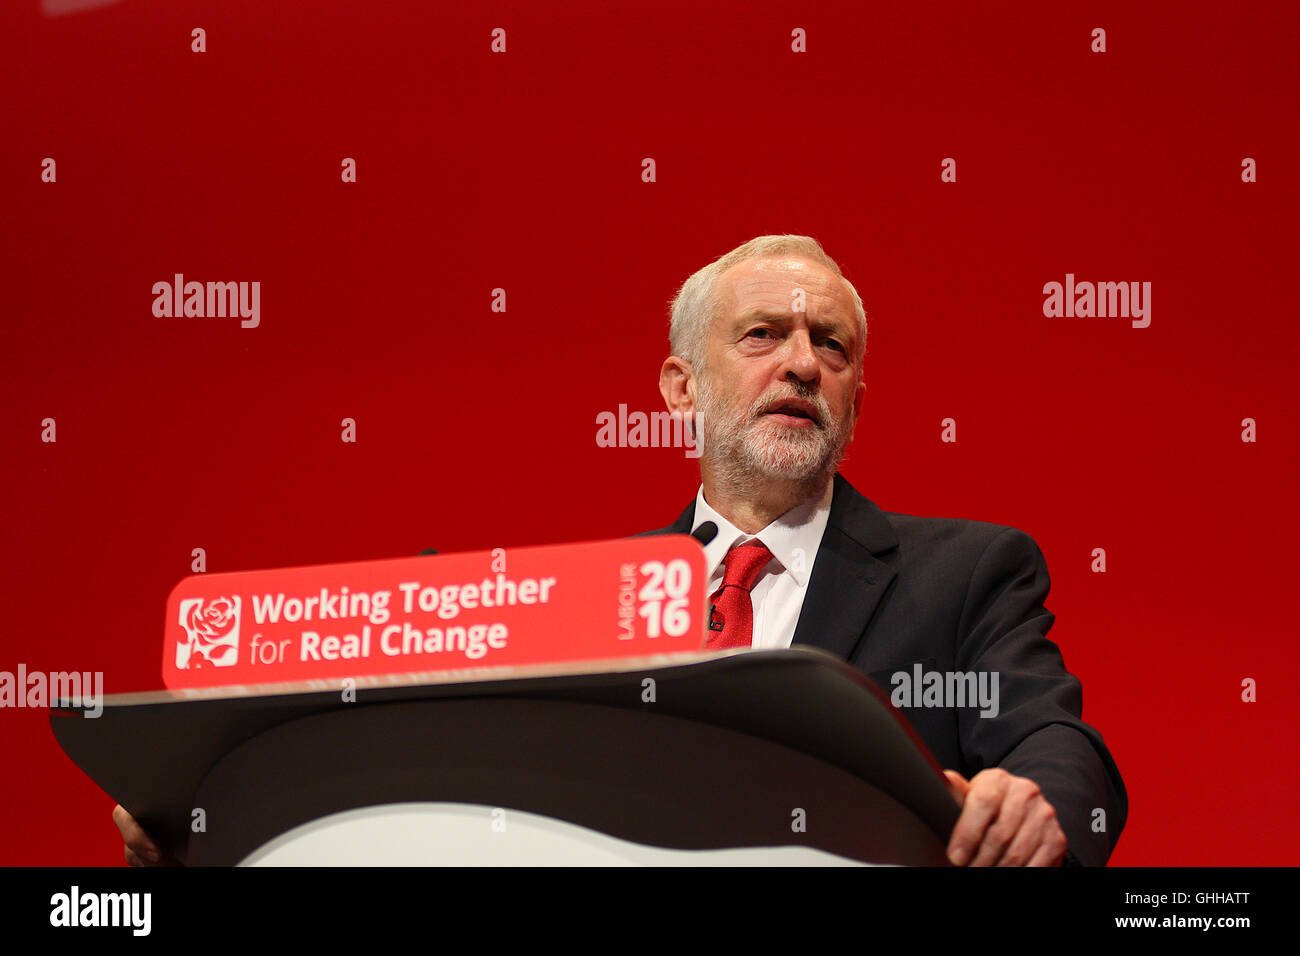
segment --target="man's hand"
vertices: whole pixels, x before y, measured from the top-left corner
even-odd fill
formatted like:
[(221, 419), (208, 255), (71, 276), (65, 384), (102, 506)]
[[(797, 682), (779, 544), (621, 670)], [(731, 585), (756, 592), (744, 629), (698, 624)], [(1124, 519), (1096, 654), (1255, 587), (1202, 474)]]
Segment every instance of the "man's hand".
[(947, 856), (954, 865), (989, 866), (1057, 866), (1063, 861), (1068, 842), (1057, 821), (1055, 809), (1042, 795), (1039, 786), (1029, 779), (1012, 775), (998, 767), (979, 772), (970, 782), (954, 770), (943, 771), (952, 789), (962, 804), (962, 810), (949, 842)]
[(125, 843), (124, 854), (126, 862), (132, 866), (179, 865), (178, 861), (162, 852), (133, 818), (120, 804), (113, 809), (113, 819), (119, 830)]

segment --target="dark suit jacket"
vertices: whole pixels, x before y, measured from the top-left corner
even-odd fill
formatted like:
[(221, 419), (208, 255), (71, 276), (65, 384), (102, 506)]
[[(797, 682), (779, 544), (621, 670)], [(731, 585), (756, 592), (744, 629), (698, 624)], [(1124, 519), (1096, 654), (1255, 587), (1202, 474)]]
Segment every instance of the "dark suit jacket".
[[(1000, 707), (997, 717), (980, 717), (978, 705), (955, 708), (900, 707), (942, 766), (968, 777), (993, 766), (1035, 781), (1056, 811), (1073, 859), (1088, 866), (1105, 864), (1127, 818), (1127, 795), (1121, 776), (1098, 731), (1082, 721), (1081, 682), (1066, 670), (1058, 646), (1046, 637), (1055, 617), (1043, 607), (1050, 585), (1045, 559), (1032, 537), (1014, 528), (969, 520), (923, 517), (883, 512), (837, 473), (827, 527), (813, 567), (793, 643), (822, 648), (859, 668), (891, 694), (891, 675), (920, 663), (924, 671), (998, 672)], [(653, 533), (690, 533), (695, 522), (693, 501), (673, 525)], [(1104, 831), (1095, 831), (1096, 810), (1104, 811)]]

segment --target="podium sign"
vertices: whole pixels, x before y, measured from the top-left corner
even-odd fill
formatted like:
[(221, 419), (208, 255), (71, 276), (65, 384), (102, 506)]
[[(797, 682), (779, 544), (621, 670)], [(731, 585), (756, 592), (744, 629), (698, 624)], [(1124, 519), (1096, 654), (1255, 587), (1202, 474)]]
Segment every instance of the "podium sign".
[(704, 647), (707, 615), (705, 559), (700, 543), (687, 535), (663, 535), (628, 539), (247, 572), (193, 575), (180, 582), (169, 594), (163, 655), (163, 681), (170, 690), (312, 680), (330, 681), (383, 675), (440, 672), (696, 652)]

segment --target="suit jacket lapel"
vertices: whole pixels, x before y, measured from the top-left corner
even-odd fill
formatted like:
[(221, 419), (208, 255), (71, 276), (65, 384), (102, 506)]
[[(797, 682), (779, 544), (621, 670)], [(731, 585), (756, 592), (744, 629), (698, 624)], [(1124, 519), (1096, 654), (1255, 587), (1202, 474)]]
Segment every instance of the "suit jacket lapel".
[(690, 534), (693, 529), (695, 505), (695, 501), (693, 499), (676, 521), (661, 533), (667, 533)]
[[(884, 513), (836, 473), (828, 523), (815, 560), (792, 643), (819, 647), (845, 660), (851, 660), (897, 571), (876, 557), (898, 547), (898, 539)], [(688, 534), (693, 530), (695, 506), (694, 499), (672, 525), (652, 534), (675, 533)]]
[(852, 658), (896, 573), (894, 569), (875, 556), (898, 548), (897, 537), (883, 512), (859, 493), (838, 472), (835, 477), (831, 508), (826, 529), (814, 564), (792, 643), (819, 647), (845, 660)]

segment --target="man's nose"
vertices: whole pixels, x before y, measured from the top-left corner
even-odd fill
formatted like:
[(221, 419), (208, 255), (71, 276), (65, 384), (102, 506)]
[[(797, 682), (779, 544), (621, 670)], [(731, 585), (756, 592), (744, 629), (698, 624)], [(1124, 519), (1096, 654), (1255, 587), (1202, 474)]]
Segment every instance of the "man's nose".
[(819, 379), (820, 367), (808, 330), (800, 329), (791, 333), (786, 340), (786, 352), (778, 375), (783, 378), (793, 375), (803, 382), (814, 383)]

